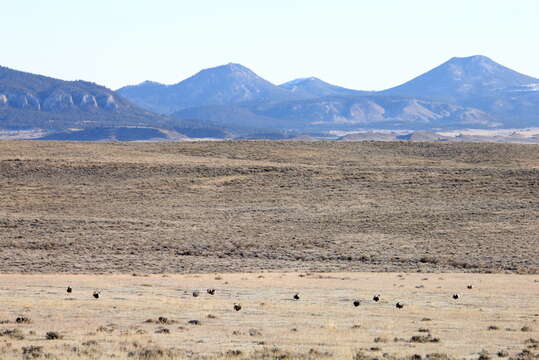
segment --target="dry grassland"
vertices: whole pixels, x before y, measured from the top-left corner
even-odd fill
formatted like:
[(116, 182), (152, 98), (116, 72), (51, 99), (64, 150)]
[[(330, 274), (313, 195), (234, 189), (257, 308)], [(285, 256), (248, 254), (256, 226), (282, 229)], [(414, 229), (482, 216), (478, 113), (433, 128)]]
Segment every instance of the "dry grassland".
[[(436, 274), (388, 273), (267, 273), (180, 275), (0, 275), (0, 358), (11, 358), (96, 359), (106, 358), (127, 359), (372, 359), (406, 358), (410, 360), (461, 358), (481, 359), (507, 357), (530, 360), (539, 357), (539, 275), (440, 273)], [(101, 299), (93, 299), (92, 291), (101, 290)], [(56, 332), (59, 339), (47, 339), (47, 333)], [(233, 310), (233, 303), (241, 303), (242, 309), (238, 312)], [(206, 288), (216, 288), (215, 295), (206, 294)], [(397, 309), (394, 304), (398, 301), (404, 303), (404, 309)], [(27, 318), (29, 322), (17, 323), (16, 318)], [(380, 302), (373, 302), (372, 297), (381, 294)], [(361, 299), (361, 305), (353, 307), (354, 299)], [(74, 287), (71, 294), (65, 293), (68, 285)], [(191, 296), (194, 290), (201, 291), (198, 297)], [(291, 298), (298, 292), (301, 298), (295, 301)], [(459, 299), (453, 300), (452, 294), (459, 294)]]
[[(539, 358), (539, 276), (539, 197), (539, 146), (511, 144), (281, 142), (134, 143), (73, 143), (0, 141), (0, 272), (0, 359), (102, 359), (260, 359), (447, 360), (451, 358), (493, 359), (497, 357), (530, 360)], [(94, 290), (102, 291), (99, 300), (91, 297)], [(242, 311), (234, 312), (233, 303), (241, 303)], [(216, 295), (206, 294), (206, 288), (216, 288)], [(73, 294), (66, 294), (67, 285), (73, 286)], [(352, 303), (356, 298), (362, 301), (357, 308)], [(381, 293), (380, 303), (371, 299)], [(297, 291), (300, 300), (291, 299)], [(394, 306), (400, 300), (403, 310)]]
[(510, 144), (379, 142), (276, 142), (266, 141), (178, 143), (85, 143), (0, 141), (0, 272), (97, 273), (180, 273), (276, 271), (452, 271), (537, 273), (539, 266), (539, 146)]

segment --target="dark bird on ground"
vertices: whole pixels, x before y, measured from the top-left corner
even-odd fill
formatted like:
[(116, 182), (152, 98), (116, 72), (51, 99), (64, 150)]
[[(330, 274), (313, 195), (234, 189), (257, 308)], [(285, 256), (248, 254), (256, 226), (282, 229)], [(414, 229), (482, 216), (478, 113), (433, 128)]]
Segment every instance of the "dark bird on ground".
[(459, 297), (459, 295), (457, 294), (455, 294), (451, 297), (455, 300), (457, 300)]
[(30, 323), (30, 319), (26, 317), (22, 316), (16, 318), (16, 323)]
[(374, 301), (377, 302), (380, 300), (380, 295), (375, 295), (373, 298)]
[(297, 292), (293, 297), (294, 300), (299, 300), (300, 298), (299, 294)]
[(214, 295), (215, 293), (215, 289), (207, 289), (207, 293), (211, 295)]
[(194, 297), (198, 297), (199, 296), (199, 292), (197, 291), (193, 291), (192, 296)]
[(402, 304), (399, 302), (396, 303), (396, 308), (401, 309), (404, 307), (404, 304)]
[(100, 297), (100, 292), (96, 291), (94, 291), (93, 296), (96, 300), (97, 299)]
[(474, 287), (472, 285), (468, 285), (467, 287), (468, 289), (472, 289)]
[(66, 290), (68, 294), (69, 293), (72, 293), (72, 289), (69, 285)]
[(357, 307), (360, 305), (360, 301), (358, 300), (354, 300), (353, 304), (356, 308)]
[(236, 311), (240, 311), (242, 307), (241, 306), (240, 304), (234, 304), (234, 310)]

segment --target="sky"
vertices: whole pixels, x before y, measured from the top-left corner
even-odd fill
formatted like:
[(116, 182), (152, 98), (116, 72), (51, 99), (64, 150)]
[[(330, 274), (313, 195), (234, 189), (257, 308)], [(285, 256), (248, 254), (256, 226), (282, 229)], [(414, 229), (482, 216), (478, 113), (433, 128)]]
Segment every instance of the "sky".
[(176, 83), (203, 69), (231, 62), (240, 63), (271, 82), (278, 84), (300, 77), (315, 76), (333, 84), (361, 90), (380, 90), (400, 84), (456, 56), (486, 55), (495, 61), (525, 74), (539, 78), (539, 0), (371, 0), (131, 0), (4, 0), (0, 7), (0, 65), (19, 70), (70, 80), (88, 80), (114, 89), (148, 80), (169, 84)]

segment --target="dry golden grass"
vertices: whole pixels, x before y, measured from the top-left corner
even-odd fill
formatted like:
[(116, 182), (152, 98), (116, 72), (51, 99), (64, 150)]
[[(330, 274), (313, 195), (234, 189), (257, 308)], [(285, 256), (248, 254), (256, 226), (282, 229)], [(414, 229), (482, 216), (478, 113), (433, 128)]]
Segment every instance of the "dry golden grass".
[(85, 273), (91, 272), (192, 273), (212, 271), (235, 272), (266, 270), (285, 271), (433, 271), (512, 272), (533, 273), (538, 271), (539, 215), (539, 146), (510, 144), (375, 142), (346, 143), (332, 142), (264, 142), (138, 143), (80, 143), (5, 141), (0, 143), (0, 272), (52, 272)]
[[(257, 358), (353, 359), (358, 352), (379, 358), (384, 352), (402, 358), (416, 354), (442, 353), (455, 358), (476, 358), (483, 349), (495, 357), (496, 352), (503, 351), (513, 358), (525, 348), (533, 355), (539, 352), (531, 339), (539, 340), (539, 275), (484, 274), (336, 273), (328, 274), (268, 273), (133, 276), (125, 275), (0, 275), (0, 321), (0, 334), (13, 329), (22, 339), (7, 335), (0, 336), (0, 358), (21, 358), (23, 349), (32, 346), (42, 347), (41, 354), (60, 359), (83, 358), (170, 358)], [(46, 332), (57, 332), (62, 339), (46, 340)], [(16, 317), (28, 317), (31, 323), (16, 324)], [(101, 290), (102, 297), (96, 300), (91, 295), (95, 289)], [(401, 310), (394, 308), (397, 300), (406, 305)], [(361, 299), (361, 305), (357, 308), (352, 305), (353, 299)], [(241, 303), (242, 311), (233, 310), (233, 303)], [(206, 293), (207, 288), (216, 288), (214, 297)], [(381, 293), (381, 302), (375, 303), (371, 298)], [(73, 294), (66, 294), (67, 285), (73, 286)], [(200, 296), (195, 298), (191, 295), (194, 290), (200, 290)], [(300, 301), (291, 300), (296, 292), (300, 294)], [(190, 325), (189, 320), (200, 320), (200, 325)], [(167, 317), (167, 323), (159, 323), (158, 317)], [(451, 299), (454, 293), (461, 295), (457, 301)], [(242, 356), (231, 356), (238, 349)], [(169, 333), (158, 332), (163, 328), (169, 329)], [(438, 342), (422, 342), (436, 338)]]

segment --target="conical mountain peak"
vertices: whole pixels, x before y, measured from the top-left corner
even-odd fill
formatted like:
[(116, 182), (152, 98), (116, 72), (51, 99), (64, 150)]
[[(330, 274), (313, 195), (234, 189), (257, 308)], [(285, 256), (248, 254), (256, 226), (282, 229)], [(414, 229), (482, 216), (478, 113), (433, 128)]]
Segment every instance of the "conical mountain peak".
[(316, 77), (313, 76), (307, 77), (295, 79), (280, 85), (280, 87), (291, 91), (306, 98), (322, 97), (327, 96), (350, 95), (361, 95), (367, 93), (362, 91), (353, 90), (330, 84)]
[(227, 105), (245, 102), (274, 101), (281, 101), (292, 100), (297, 98), (294, 94), (287, 90), (279, 87), (262, 78), (245, 66), (235, 63), (227, 64), (205, 69), (186, 79), (176, 84), (168, 86), (156, 95), (153, 91), (142, 89), (123, 88), (118, 91), (136, 103), (144, 104), (151, 110), (162, 113), (171, 113), (186, 108), (213, 105)]
[(410, 96), (418, 96), (449, 100), (481, 96), (489, 96), (506, 89), (539, 82), (539, 80), (519, 73), (495, 62), (486, 56), (476, 55), (468, 57), (454, 57), (437, 67), (399, 86), (384, 91), (385, 94)]
[(236, 63), (229, 63), (227, 64), (226, 64), (201, 70), (197, 75), (199, 74), (208, 73), (240, 73), (249, 74), (255, 76), (257, 75), (253, 72), (253, 71), (246, 67), (240, 64)]

